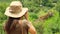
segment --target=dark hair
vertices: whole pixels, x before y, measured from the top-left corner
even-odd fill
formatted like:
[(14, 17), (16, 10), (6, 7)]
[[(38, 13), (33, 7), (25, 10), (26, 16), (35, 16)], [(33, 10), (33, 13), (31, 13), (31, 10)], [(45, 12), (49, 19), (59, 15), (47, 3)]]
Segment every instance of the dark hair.
[(15, 30), (13, 29), (17, 26), (16, 25), (18, 22), (20, 18), (15, 18), (9, 17), (6, 23), (5, 28), (5, 29), (8, 34), (11, 30)]
[[(17, 30), (19, 32), (16, 34), (20, 33), (18, 34), (28, 34), (28, 28), (29, 28), (27, 24), (26, 23), (28, 22), (22, 23), (21, 22), (21, 18), (15, 18), (9, 17), (9, 18), (6, 23), (5, 26), (5, 30), (7, 34), (14, 33), (12, 32)], [(15, 31), (15, 33), (16, 33), (16, 32)]]

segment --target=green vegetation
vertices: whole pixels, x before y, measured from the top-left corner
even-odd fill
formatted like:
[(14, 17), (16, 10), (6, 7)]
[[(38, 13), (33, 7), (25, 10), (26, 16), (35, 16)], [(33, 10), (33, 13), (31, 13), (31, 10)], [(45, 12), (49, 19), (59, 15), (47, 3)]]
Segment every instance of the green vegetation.
[[(29, 19), (35, 27), (37, 31), (38, 34), (60, 34), (60, 0), (19, 0), (22, 2), (24, 8), (25, 7), (29, 8)], [(4, 14), (6, 8), (6, 6), (7, 8), (12, 0), (8, 1), (10, 0), (3, 1), (1, 0), (0, 3), (0, 32), (1, 30), (0, 34), (2, 32), (2, 34), (4, 34), (3, 31), (4, 30), (1, 31), (3, 23), (5, 22), (7, 18)], [(35, 20), (39, 18), (39, 16), (43, 15), (49, 11), (52, 11), (54, 15), (52, 17), (45, 20), (43, 21), (45, 22), (41, 22), (39, 21), (40, 22), (35, 22)]]

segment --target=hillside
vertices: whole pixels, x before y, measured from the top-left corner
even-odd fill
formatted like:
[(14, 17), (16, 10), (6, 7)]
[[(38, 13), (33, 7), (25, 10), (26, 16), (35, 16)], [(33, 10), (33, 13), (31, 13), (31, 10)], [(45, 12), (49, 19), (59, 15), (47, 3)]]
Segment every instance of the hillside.
[[(60, 0), (19, 0), (22, 2), (23, 6), (23, 7), (27, 7), (29, 10), (29, 19), (32, 23), (36, 29), (37, 30), (37, 34), (60, 34)], [(4, 34), (4, 32), (2, 28), (4, 22), (5, 22), (7, 18), (8, 17), (4, 15), (5, 10), (9, 5), (12, 0), (9, 1), (9, 0), (4, 1), (0, 0), (0, 33), (3, 34)], [(54, 14), (53, 15), (52, 17), (48, 16), (51, 15), (47, 13), (50, 11)], [(40, 16), (40, 20), (39, 18)]]

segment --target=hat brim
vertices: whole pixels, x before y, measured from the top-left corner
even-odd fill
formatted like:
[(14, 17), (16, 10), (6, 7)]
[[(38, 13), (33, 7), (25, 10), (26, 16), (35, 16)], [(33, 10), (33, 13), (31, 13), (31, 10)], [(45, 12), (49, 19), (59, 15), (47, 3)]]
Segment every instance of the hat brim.
[(9, 7), (8, 7), (5, 12), (4, 14), (7, 16), (11, 17), (16, 18), (23, 16), (27, 11), (29, 9), (25, 8), (22, 8), (22, 11), (21, 12), (17, 14), (12, 14), (14, 13), (9, 12)]

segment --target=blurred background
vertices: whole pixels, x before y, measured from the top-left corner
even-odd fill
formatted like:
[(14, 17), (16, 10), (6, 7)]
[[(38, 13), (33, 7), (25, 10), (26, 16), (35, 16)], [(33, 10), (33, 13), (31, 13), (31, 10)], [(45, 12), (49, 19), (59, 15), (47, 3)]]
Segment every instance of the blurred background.
[[(20, 1), (22, 2), (23, 6), (23, 7), (27, 7), (29, 10), (29, 19), (32, 23), (36, 29), (37, 30), (37, 34), (60, 34), (60, 0), (19, 0)], [(9, 5), (11, 2), (12, 1), (16, 1), (14, 0), (0, 0), (0, 34), (5, 34), (5, 32), (3, 30), (3, 22), (4, 24), (7, 18), (4, 14), (5, 10)], [(17, 1), (18, 1), (18, 0), (17, 0)]]

